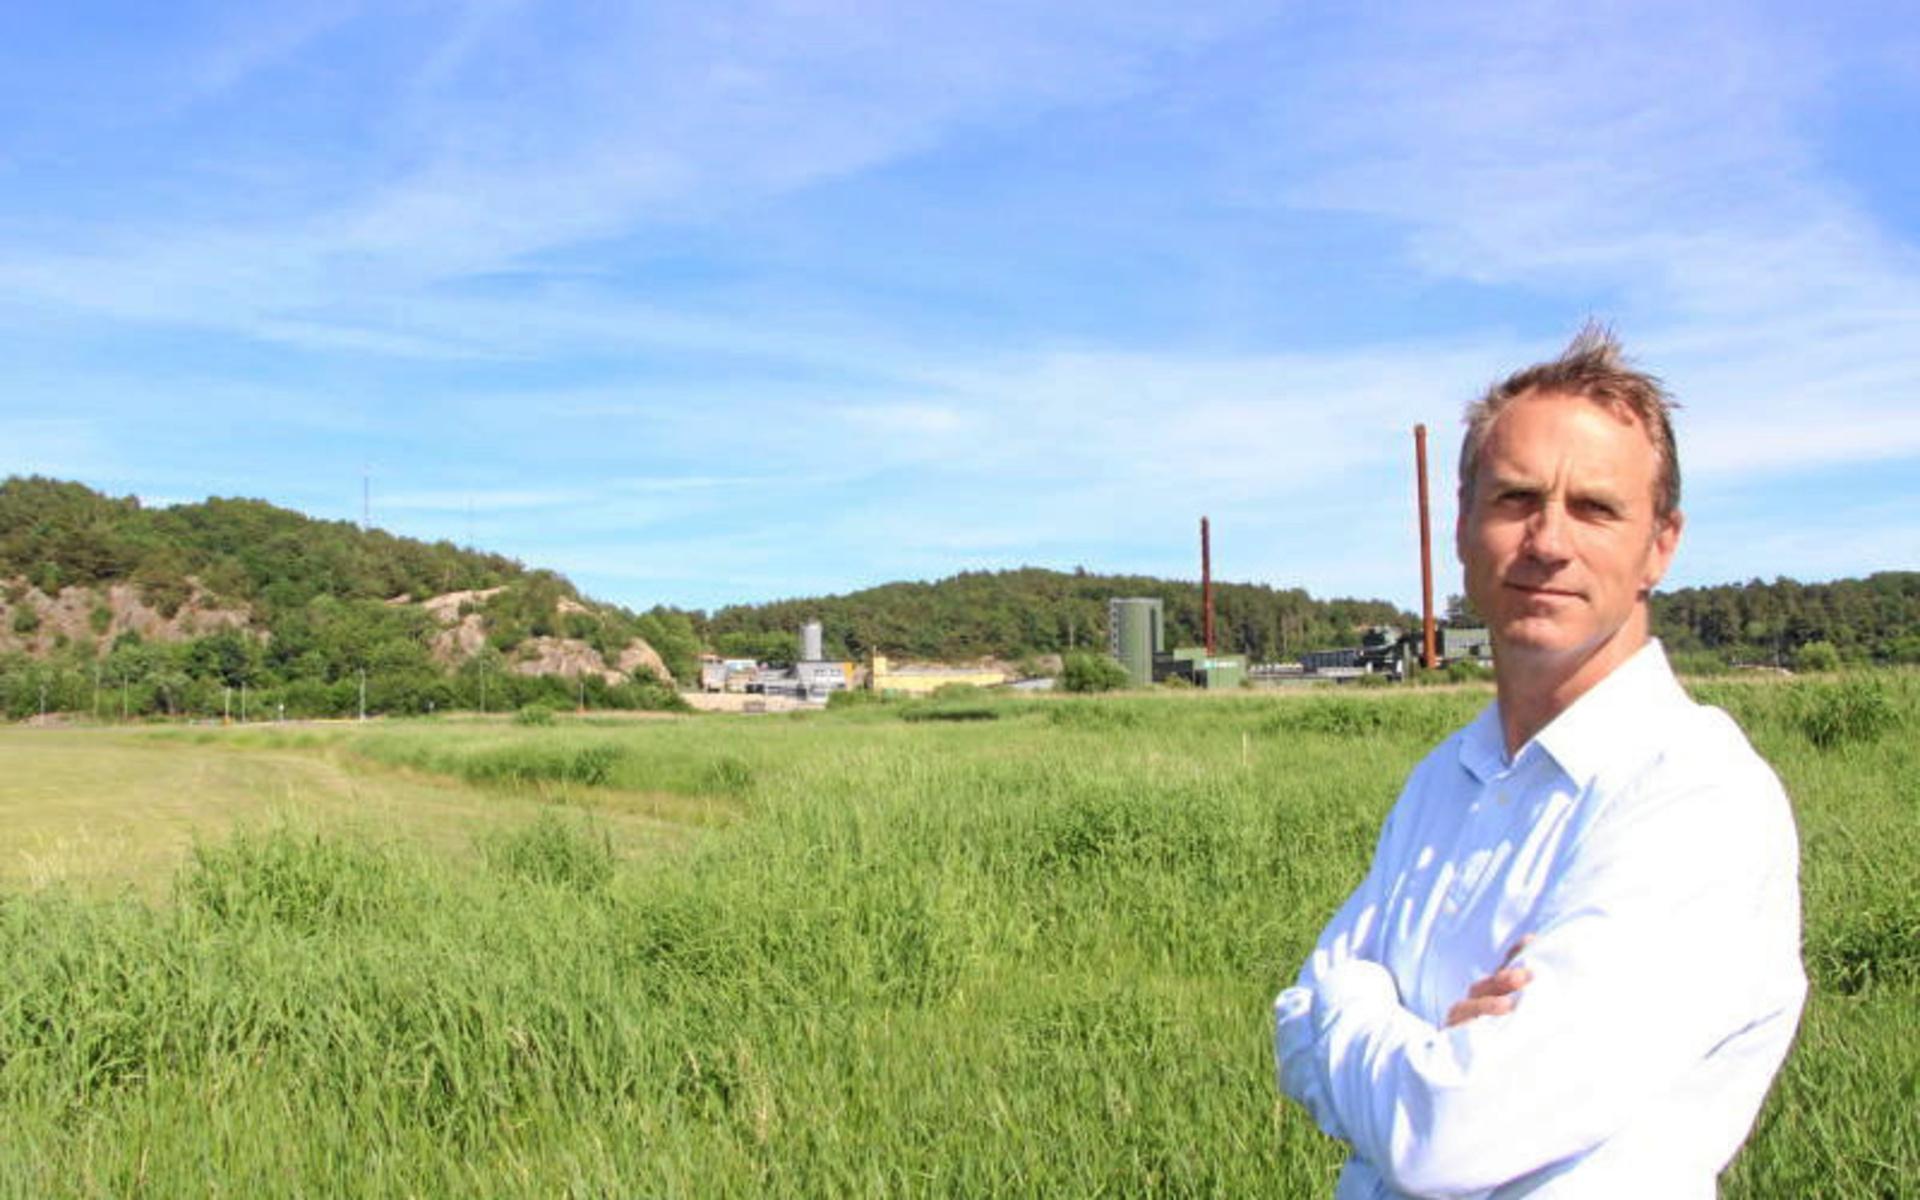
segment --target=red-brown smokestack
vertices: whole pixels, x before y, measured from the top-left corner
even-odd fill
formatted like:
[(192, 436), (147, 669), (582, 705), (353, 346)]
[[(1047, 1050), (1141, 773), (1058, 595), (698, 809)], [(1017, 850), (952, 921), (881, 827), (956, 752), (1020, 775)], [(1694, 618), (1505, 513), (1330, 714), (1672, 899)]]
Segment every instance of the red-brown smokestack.
[(1215, 651), (1215, 633), (1214, 610), (1210, 563), (1210, 530), (1208, 518), (1203, 516), (1200, 521), (1202, 568), (1204, 642), (1207, 656), (1211, 658)]
[(1422, 664), (1425, 669), (1432, 670), (1437, 666), (1435, 621), (1433, 603), (1431, 545), (1426, 444), (1427, 431), (1424, 424), (1416, 424), (1414, 431), (1417, 470), (1423, 615), (1423, 647)]

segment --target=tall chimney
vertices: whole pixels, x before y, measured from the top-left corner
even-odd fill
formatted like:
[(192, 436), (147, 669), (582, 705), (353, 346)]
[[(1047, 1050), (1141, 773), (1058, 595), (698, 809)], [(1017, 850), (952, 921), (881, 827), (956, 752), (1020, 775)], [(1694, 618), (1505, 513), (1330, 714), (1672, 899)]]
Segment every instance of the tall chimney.
[(1433, 597), (1429, 497), (1425, 424), (1416, 424), (1414, 428), (1417, 474), (1423, 616), (1423, 645), (1422, 666), (1431, 671), (1437, 666), (1436, 637)]
[(1215, 653), (1215, 628), (1213, 596), (1210, 565), (1210, 528), (1208, 518), (1203, 516), (1200, 522), (1202, 567), (1204, 645), (1207, 655), (1210, 659)]

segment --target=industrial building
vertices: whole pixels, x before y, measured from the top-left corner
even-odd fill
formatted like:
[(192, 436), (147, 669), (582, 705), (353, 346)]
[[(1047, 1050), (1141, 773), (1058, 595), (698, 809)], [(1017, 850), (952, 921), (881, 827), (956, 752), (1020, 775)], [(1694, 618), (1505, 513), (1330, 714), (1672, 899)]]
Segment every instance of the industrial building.
[(811, 621), (804, 624), (801, 631), (798, 658), (790, 668), (759, 668), (755, 681), (747, 686), (748, 691), (812, 702), (824, 702), (832, 692), (850, 688), (854, 681), (854, 666), (850, 662), (825, 659), (823, 651), (823, 633), (820, 621)]
[(725, 659), (715, 656), (705, 656), (701, 659), (700, 672), (702, 691), (710, 693), (741, 693), (748, 690), (748, 685), (756, 681), (761, 665), (752, 659)]
[(871, 656), (866, 685), (877, 694), (926, 695), (943, 686), (956, 684), (979, 687), (999, 686), (1009, 681), (1005, 671), (981, 668), (894, 667), (884, 654), (875, 653)]
[(1443, 663), (1470, 661), (1490, 669), (1493, 664), (1493, 653), (1490, 632), (1486, 627), (1444, 627), (1439, 630), (1440, 638), (1440, 656)]
[(1247, 659), (1242, 655), (1211, 654), (1203, 647), (1180, 647), (1170, 654), (1157, 657), (1155, 665), (1155, 682), (1164, 682), (1177, 677), (1195, 686), (1211, 689), (1241, 686), (1248, 678)]
[(1165, 647), (1164, 603), (1160, 598), (1126, 597), (1109, 600), (1109, 647), (1114, 658), (1126, 669), (1132, 686), (1143, 686), (1178, 678), (1198, 687), (1215, 688), (1239, 686), (1248, 676), (1245, 656), (1215, 654), (1205, 647), (1179, 647), (1169, 653)]

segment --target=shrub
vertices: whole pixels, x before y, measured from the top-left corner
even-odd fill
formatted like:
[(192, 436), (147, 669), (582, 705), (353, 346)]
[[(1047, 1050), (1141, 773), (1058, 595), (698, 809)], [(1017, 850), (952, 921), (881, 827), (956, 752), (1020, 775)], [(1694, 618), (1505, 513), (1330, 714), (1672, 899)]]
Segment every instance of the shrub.
[(840, 710), (870, 706), (885, 703), (885, 698), (881, 693), (864, 689), (841, 689), (829, 693), (827, 699), (827, 710)]
[(1730, 673), (1731, 667), (1721, 655), (1713, 651), (1696, 650), (1672, 653), (1669, 657), (1676, 675), (1695, 678), (1719, 677)]
[(1821, 929), (1809, 936), (1808, 965), (1817, 984), (1844, 994), (1857, 994), (1877, 985), (1899, 986), (1920, 979), (1920, 905), (1906, 900), (1869, 906), (1848, 913), (1830, 929)]
[(13, 631), (17, 634), (31, 634), (39, 629), (41, 622), (39, 615), (34, 609), (23, 605), (15, 609), (11, 622)]
[(526, 726), (552, 726), (555, 721), (555, 712), (551, 706), (539, 703), (530, 703), (519, 708), (514, 717), (515, 724)]
[(365, 922), (389, 906), (394, 886), (393, 871), (385, 856), (369, 848), (281, 828), (262, 836), (242, 832), (221, 846), (196, 846), (177, 888), (188, 907), (224, 922), (262, 921), (308, 931), (344, 924)]
[(163, 618), (172, 619), (192, 596), (192, 586), (183, 578), (143, 570), (133, 575), (133, 581), (137, 584), (142, 600), (157, 611)]
[(1461, 659), (1447, 663), (1443, 669), (1446, 679), (1452, 683), (1461, 683), (1486, 681), (1493, 678), (1493, 671), (1472, 660)]
[(1881, 681), (1867, 677), (1856, 677), (1830, 683), (1796, 685), (1790, 703), (1796, 725), (1811, 743), (1822, 750), (1830, 750), (1847, 743), (1876, 741), (1899, 721), (1898, 714)]
[(1841, 664), (1841, 657), (1836, 647), (1830, 641), (1818, 640), (1801, 645), (1794, 653), (1793, 662), (1795, 670), (1803, 672), (1830, 672), (1838, 670)]
[(1066, 655), (1060, 678), (1061, 687), (1068, 692), (1085, 693), (1109, 691), (1126, 687), (1131, 681), (1127, 671), (1114, 658), (1101, 654), (1085, 652)]
[(726, 756), (714, 761), (707, 766), (702, 775), (702, 791), (733, 796), (742, 796), (752, 788), (754, 772), (750, 764), (738, 757)]
[(932, 721), (960, 722), (993, 720), (998, 719), (999, 713), (992, 706), (984, 704), (960, 705), (944, 705), (930, 704), (904, 706), (900, 713), (901, 719), (909, 722)]
[(573, 748), (523, 743), (500, 747), (465, 760), (458, 768), (463, 776), (473, 782), (515, 785), (543, 782), (575, 783), (596, 786), (608, 783), (615, 766), (624, 756), (624, 749), (617, 744), (599, 743)]
[(602, 890), (614, 873), (615, 857), (609, 833), (586, 824), (570, 822), (551, 812), (541, 814), (531, 825), (482, 840), (482, 853), (493, 870), (528, 882), (584, 892)]

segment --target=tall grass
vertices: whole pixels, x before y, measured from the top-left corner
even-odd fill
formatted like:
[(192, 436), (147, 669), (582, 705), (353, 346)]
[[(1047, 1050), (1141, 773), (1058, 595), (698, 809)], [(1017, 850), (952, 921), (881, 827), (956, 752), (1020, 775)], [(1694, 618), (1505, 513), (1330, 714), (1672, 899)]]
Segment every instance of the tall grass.
[[(557, 809), (452, 861), (404, 844), (276, 831), (204, 847), (183, 867), (171, 904), (87, 901), (51, 894), (1, 896), (0, 1192), (17, 1194), (704, 1195), (746, 1194), (1328, 1195), (1339, 1151), (1273, 1094), (1266, 1005), (1365, 865), (1380, 818), (1412, 760), (1485, 701), (1484, 693), (1296, 698), (1115, 698), (991, 704), (993, 719), (909, 720), (893, 705), (793, 718), (698, 720), (627, 729), (492, 727), (350, 731), (327, 744), (374, 765), (447, 773), (489, 788), (567, 787), (577, 809), (612, 788), (723, 796), (749, 815), (672, 856), (623, 863), (589, 813)], [(1893, 1196), (1920, 1174), (1913, 1109), (1920, 1076), (1913, 886), (1920, 850), (1912, 739), (1920, 704), (1909, 678), (1881, 682), (1895, 723), (1875, 737), (1815, 742), (1792, 691), (1717, 684), (1789, 781), (1807, 845), (1808, 957), (1816, 988), (1805, 1035), (1727, 1188), (1728, 1196)], [(590, 779), (569, 765), (596, 750), (606, 765)]]

